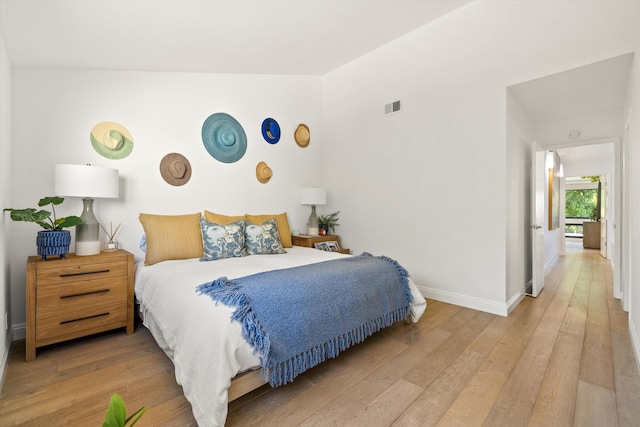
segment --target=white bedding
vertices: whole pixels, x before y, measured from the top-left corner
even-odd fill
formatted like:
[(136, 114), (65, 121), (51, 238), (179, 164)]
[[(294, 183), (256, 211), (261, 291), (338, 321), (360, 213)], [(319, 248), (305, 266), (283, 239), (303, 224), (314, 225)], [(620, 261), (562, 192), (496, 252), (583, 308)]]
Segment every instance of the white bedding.
[[(135, 295), (140, 304), (145, 326), (149, 329), (159, 345), (174, 363), (177, 382), (182, 385), (185, 396), (192, 406), (193, 414), (200, 426), (224, 426), (228, 404), (227, 393), (232, 378), (239, 373), (260, 366), (259, 356), (253, 353), (253, 349), (241, 336), (241, 323), (229, 321), (234, 308), (212, 301), (207, 295), (198, 295), (195, 290), (197, 285), (225, 276), (231, 279), (269, 270), (286, 268), (348, 256), (338, 253), (294, 246), (287, 249), (287, 254), (271, 255), (259, 255), (202, 262), (197, 259), (166, 261), (149, 266), (140, 263), (136, 264), (135, 283)], [(426, 302), (411, 279), (410, 286), (414, 300), (411, 307), (412, 319), (416, 323), (426, 308)]]

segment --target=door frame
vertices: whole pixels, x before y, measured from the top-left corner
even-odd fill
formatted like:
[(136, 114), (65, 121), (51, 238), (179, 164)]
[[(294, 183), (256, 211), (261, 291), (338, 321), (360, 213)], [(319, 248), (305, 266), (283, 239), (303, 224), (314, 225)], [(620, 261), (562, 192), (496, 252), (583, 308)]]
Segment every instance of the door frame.
[[(613, 273), (613, 288), (614, 296), (620, 300), (624, 310), (628, 311), (628, 282), (623, 274), (623, 270), (628, 263), (628, 255), (625, 250), (628, 238), (628, 231), (624, 219), (626, 215), (622, 212), (629, 207), (625, 201), (628, 193), (627, 173), (624, 154), (627, 150), (623, 144), (623, 137), (609, 137), (571, 142), (544, 147), (543, 150), (550, 150), (572, 148), (602, 144), (613, 144), (614, 149), (613, 170), (612, 174), (614, 190), (612, 194), (614, 211), (613, 220), (613, 242), (611, 254), (611, 258)], [(624, 130), (628, 131), (629, 124), (627, 120)], [(627, 295), (625, 299), (625, 290)]]

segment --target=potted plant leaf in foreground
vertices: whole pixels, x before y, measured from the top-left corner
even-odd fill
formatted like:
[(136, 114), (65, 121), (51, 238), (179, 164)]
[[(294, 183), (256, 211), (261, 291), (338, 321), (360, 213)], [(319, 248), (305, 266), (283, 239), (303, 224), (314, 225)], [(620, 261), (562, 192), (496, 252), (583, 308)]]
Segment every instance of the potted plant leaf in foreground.
[(114, 394), (111, 399), (107, 411), (106, 410), (104, 421), (102, 425), (104, 427), (122, 427), (126, 426), (131, 427), (137, 423), (137, 422), (147, 410), (149, 408), (142, 407), (129, 416), (127, 418), (126, 410), (126, 406), (122, 397), (118, 394)]
[(65, 199), (61, 197), (55, 196), (53, 197), (43, 197), (38, 203), (39, 208), (50, 204), (52, 212), (42, 209), (27, 208), (21, 209), (5, 208), (4, 211), (8, 211), (12, 220), (17, 221), (33, 222), (41, 226), (44, 230), (39, 231), (37, 235), (36, 242), (38, 253), (44, 261), (48, 255), (59, 255), (63, 259), (68, 252), (71, 240), (70, 231), (62, 229), (69, 227), (73, 227), (83, 222), (79, 216), (71, 216), (59, 218), (56, 217), (55, 206), (61, 204)]

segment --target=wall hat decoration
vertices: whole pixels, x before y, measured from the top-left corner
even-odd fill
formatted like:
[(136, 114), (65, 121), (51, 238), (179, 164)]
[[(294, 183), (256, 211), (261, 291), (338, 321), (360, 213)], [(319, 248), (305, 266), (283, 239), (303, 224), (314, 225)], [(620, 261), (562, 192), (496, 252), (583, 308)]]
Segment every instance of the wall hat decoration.
[(272, 172), (271, 168), (264, 162), (262, 161), (257, 164), (256, 169), (256, 174), (258, 181), (259, 181), (264, 184), (268, 182), (272, 176)]
[(121, 159), (126, 157), (132, 152), (134, 143), (131, 134), (125, 127), (118, 123), (112, 122), (102, 122), (94, 126), (90, 134), (91, 143), (96, 152), (108, 159)]
[(294, 134), (294, 138), (296, 142), (300, 147), (304, 148), (308, 146), (310, 142), (310, 132), (308, 126), (304, 124), (299, 124)]
[(280, 129), (279, 125), (275, 119), (271, 118), (266, 118), (262, 123), (262, 134), (264, 138), (267, 142), (271, 144), (275, 144), (279, 141), (280, 137)]
[(172, 186), (180, 186), (185, 184), (190, 180), (191, 174), (191, 166), (189, 161), (182, 155), (178, 153), (169, 153), (160, 161), (160, 172), (163, 179)]
[(247, 139), (243, 128), (237, 120), (228, 114), (224, 113), (215, 113), (208, 117), (203, 124), (202, 133), (202, 137), (205, 147), (211, 156), (220, 161), (226, 163), (232, 163), (237, 161), (243, 157), (246, 151), (247, 145)]

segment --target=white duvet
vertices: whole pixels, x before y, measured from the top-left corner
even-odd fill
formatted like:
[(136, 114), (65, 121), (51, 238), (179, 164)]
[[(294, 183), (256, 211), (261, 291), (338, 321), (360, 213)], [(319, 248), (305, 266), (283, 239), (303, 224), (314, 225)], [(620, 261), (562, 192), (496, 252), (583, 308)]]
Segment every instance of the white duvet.
[[(227, 392), (233, 377), (242, 372), (260, 366), (259, 357), (242, 337), (240, 323), (229, 321), (234, 308), (212, 301), (207, 295), (198, 295), (195, 290), (196, 286), (223, 276), (233, 279), (264, 271), (291, 267), (334, 259), (348, 255), (295, 246), (287, 249), (287, 254), (271, 255), (259, 255), (202, 262), (197, 259), (166, 261), (149, 266), (140, 263), (136, 264), (135, 281), (135, 294), (144, 317), (144, 325), (149, 329), (159, 345), (174, 363), (177, 382), (182, 385), (185, 396), (191, 404), (194, 416), (200, 426), (223, 426), (226, 420), (228, 403)], [(426, 302), (411, 279), (410, 286), (414, 300), (411, 307), (412, 319), (416, 323), (426, 308)]]

